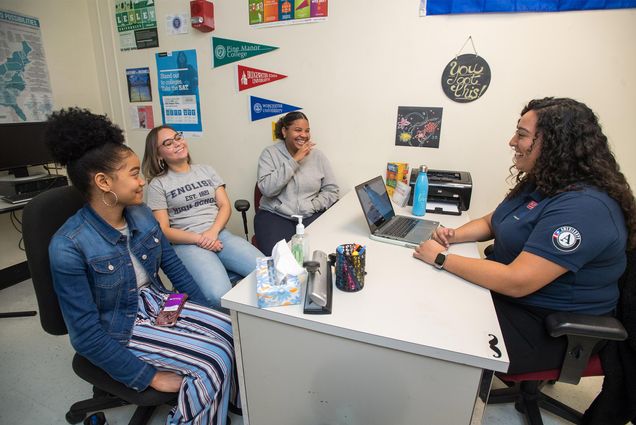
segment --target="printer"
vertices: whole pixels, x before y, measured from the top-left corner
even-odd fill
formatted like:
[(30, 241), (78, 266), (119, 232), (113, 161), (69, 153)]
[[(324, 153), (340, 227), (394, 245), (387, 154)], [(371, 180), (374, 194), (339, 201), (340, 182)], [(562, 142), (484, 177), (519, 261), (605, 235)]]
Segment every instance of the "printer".
[[(427, 173), (428, 175), (429, 186), (427, 202), (427, 212), (442, 214), (460, 215), (462, 211), (469, 210), (472, 190), (472, 179), (470, 173), (465, 171), (460, 171), (438, 170), (429, 169)], [(419, 167), (411, 169), (410, 182), (411, 189), (409, 197), (408, 206), (413, 204), (414, 187), (419, 171)]]

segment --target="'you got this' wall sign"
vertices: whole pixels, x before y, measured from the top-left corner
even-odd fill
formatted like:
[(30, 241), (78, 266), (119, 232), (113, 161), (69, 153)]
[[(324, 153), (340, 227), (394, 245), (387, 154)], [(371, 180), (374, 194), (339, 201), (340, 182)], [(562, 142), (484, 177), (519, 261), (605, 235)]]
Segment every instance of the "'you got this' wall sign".
[(462, 54), (451, 60), (445, 68), (442, 75), (441, 82), (444, 93), (453, 101), (461, 103), (466, 103), (474, 101), (481, 97), (489, 87), (491, 79), (491, 72), (488, 63), (481, 57), (476, 54)]

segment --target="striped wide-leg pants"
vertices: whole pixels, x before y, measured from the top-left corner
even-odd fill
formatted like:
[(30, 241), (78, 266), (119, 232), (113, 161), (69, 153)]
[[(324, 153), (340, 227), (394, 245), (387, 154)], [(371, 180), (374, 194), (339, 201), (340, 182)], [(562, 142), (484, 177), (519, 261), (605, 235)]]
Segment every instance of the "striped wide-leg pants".
[(174, 327), (161, 327), (153, 324), (166, 296), (150, 288), (142, 288), (140, 292), (138, 313), (130, 342), (127, 346), (135, 356), (161, 370), (178, 373), (184, 377), (178, 396), (178, 403), (167, 417), (166, 424), (225, 425), (228, 411), (228, 403), (239, 406), (238, 384), (235, 366), (232, 330), (230, 318), (226, 314), (187, 301)]

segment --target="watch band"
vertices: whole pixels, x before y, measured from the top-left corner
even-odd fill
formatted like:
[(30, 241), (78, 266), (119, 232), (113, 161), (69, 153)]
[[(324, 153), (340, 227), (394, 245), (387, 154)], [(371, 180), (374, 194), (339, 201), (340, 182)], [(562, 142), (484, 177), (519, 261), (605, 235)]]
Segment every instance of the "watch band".
[(440, 270), (444, 268), (444, 265), (446, 261), (447, 255), (447, 251), (438, 253), (434, 261), (434, 266)]

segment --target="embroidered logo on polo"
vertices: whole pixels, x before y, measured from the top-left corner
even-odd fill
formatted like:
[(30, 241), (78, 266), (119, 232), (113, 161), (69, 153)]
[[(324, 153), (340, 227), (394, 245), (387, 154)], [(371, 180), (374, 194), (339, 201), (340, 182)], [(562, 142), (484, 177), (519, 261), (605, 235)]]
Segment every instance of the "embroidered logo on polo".
[(569, 226), (563, 226), (554, 231), (552, 238), (553, 245), (558, 249), (562, 251), (568, 252), (573, 251), (578, 248), (581, 242), (581, 235), (579, 231), (573, 227)]

